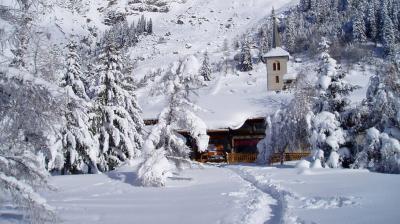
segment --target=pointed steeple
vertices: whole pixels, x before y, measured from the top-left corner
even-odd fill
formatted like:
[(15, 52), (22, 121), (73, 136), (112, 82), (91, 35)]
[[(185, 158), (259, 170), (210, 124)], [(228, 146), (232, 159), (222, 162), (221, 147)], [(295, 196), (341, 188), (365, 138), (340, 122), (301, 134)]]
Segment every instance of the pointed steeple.
[(273, 37), (272, 48), (282, 47), (281, 46), (281, 42), (278, 30), (277, 18), (276, 17), (274, 7), (272, 10), (273, 29)]

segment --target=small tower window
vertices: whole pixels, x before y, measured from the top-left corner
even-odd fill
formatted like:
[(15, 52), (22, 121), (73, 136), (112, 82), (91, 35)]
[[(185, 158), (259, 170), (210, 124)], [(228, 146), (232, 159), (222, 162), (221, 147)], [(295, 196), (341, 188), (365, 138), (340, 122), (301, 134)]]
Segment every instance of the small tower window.
[(281, 67), (280, 62), (274, 62), (273, 65), (273, 71), (280, 71), (281, 69)]
[(276, 83), (279, 83), (280, 82), (279, 77), (280, 76), (276, 76), (275, 79), (276, 79)]

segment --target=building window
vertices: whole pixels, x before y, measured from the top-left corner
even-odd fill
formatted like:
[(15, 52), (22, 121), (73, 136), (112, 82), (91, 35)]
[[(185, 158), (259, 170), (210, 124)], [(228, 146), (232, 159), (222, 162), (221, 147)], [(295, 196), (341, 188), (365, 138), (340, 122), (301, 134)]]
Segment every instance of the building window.
[(276, 78), (276, 83), (279, 83), (280, 82), (279, 77), (279, 76), (274, 77)]
[(281, 67), (280, 62), (274, 62), (273, 65), (273, 71), (280, 71), (281, 69)]

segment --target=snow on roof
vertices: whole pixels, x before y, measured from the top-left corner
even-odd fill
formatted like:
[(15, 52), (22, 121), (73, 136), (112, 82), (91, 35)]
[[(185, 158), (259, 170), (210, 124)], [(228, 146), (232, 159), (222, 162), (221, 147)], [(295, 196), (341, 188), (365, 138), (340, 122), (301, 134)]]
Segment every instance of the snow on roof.
[[(213, 74), (215, 75), (212, 81), (208, 83), (208, 87), (201, 89), (197, 92), (198, 96), (192, 95), (193, 100), (203, 109), (197, 113), (206, 124), (208, 130), (216, 130), (228, 128), (237, 129), (241, 127), (246, 120), (256, 118), (264, 117), (273, 113), (280, 108), (283, 103), (289, 101), (292, 97), (291, 93), (284, 92), (278, 93), (267, 90), (267, 84), (266, 67), (262, 64), (257, 64), (251, 73), (240, 73), (239, 76), (231, 74), (226, 75), (220, 74)], [(164, 97), (149, 97), (147, 90), (142, 90), (138, 98), (143, 111), (143, 117), (145, 120), (150, 119), (157, 119), (159, 113), (166, 104)]]
[(267, 58), (272, 57), (288, 57), (290, 56), (289, 52), (288, 52), (282, 48), (280, 47), (276, 47), (278, 48), (274, 48), (270, 50), (270, 51), (263, 55), (263, 57)]

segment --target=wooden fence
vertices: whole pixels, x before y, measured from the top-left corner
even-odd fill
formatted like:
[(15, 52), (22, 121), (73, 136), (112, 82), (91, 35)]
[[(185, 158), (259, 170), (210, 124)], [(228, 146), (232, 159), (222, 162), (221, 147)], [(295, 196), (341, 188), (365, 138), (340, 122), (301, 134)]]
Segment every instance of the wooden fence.
[[(242, 163), (253, 163), (256, 161), (257, 157), (257, 153), (227, 153), (227, 163), (229, 164)], [(305, 157), (309, 156), (310, 152), (293, 152), (289, 153), (285, 153), (285, 161), (290, 161), (299, 160)], [(276, 163), (280, 162), (280, 154), (274, 154), (271, 158), (270, 163)]]
[[(284, 161), (290, 161), (301, 160), (301, 159), (310, 155), (310, 152), (292, 152), (290, 153), (285, 153), (285, 157)], [(275, 163), (279, 163), (281, 160), (281, 155), (277, 153), (273, 155), (270, 160), (270, 164)]]
[(257, 153), (227, 153), (227, 162), (228, 164), (243, 163), (253, 163), (256, 161), (257, 157)]

